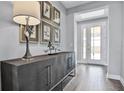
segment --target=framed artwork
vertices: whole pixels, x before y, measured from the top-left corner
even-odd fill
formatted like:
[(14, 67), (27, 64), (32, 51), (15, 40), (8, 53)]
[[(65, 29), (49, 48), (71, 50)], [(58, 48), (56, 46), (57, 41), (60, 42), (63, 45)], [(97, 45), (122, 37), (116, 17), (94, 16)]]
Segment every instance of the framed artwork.
[(53, 34), (53, 42), (56, 43), (60, 43), (60, 29), (55, 27), (52, 28)]
[[(37, 43), (39, 39), (38, 38), (39, 26), (30, 26), (31, 30), (33, 30), (33, 32), (30, 37), (29, 42), (32, 43)], [(19, 32), (20, 36), (19, 34), (20, 39), (20, 43), (26, 42), (25, 39), (24, 33), (26, 30), (26, 29), (25, 25), (19, 25), (19, 28), (20, 32), (19, 30), (20, 34)]]
[(52, 4), (51, 3), (47, 1), (43, 1), (42, 4), (42, 17), (46, 19), (51, 20), (52, 8)]
[(51, 41), (51, 25), (50, 25), (47, 23), (43, 21), (42, 20), (42, 25), (41, 38), (42, 42), (47, 42)]
[(53, 8), (53, 22), (59, 25), (60, 25), (60, 11), (54, 7)]

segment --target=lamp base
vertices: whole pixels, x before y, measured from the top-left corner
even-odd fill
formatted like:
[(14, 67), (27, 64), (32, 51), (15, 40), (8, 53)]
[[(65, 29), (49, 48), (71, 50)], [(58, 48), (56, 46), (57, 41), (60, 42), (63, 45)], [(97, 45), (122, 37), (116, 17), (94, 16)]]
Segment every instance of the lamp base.
[[(24, 57), (23, 55), (23, 59), (27, 59), (31, 58), (32, 55), (31, 55), (29, 47), (29, 40), (30, 36), (27, 36), (26, 32), (24, 35), (25, 35), (26, 43), (26, 51)], [(30, 33), (28, 31), (27, 29), (27, 33)], [(28, 28), (27, 25), (26, 28)]]
[(33, 59), (34, 61), (34, 58), (22, 58), (22, 61), (23, 59), (26, 63), (30, 63)]
[(32, 56), (30, 52), (26, 52), (24, 56), (23, 55), (23, 59), (30, 59)]

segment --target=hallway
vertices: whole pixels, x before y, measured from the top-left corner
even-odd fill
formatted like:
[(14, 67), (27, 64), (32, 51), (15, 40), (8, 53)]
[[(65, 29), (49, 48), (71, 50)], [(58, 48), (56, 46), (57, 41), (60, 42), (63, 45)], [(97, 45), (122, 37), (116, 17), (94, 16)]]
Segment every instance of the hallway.
[(64, 91), (123, 91), (124, 89), (120, 82), (120, 81), (108, 79), (106, 78), (107, 68), (104, 66), (94, 65), (90, 65), (78, 64), (77, 69), (77, 73), (76, 77), (73, 78), (67, 85), (64, 89)]

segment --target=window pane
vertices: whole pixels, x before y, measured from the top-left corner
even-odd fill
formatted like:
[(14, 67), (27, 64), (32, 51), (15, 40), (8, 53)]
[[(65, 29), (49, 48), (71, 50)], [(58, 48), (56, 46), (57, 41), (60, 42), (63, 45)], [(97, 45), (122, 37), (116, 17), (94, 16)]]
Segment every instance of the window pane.
[(101, 27), (99, 26), (95, 26), (97, 27), (91, 27), (91, 59), (98, 60), (100, 60), (101, 56), (101, 50), (100, 52), (101, 48), (100, 50), (101, 46)]

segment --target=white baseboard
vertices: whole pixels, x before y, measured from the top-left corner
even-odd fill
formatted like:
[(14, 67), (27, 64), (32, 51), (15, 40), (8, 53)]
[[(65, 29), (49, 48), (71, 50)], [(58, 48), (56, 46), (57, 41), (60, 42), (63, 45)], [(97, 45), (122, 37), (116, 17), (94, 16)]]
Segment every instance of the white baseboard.
[(107, 78), (112, 79), (119, 80), (124, 87), (124, 80), (120, 75), (116, 75), (108, 74), (107, 72)]
[(107, 78), (111, 79), (120, 80), (120, 75), (116, 75), (108, 74), (107, 72)]
[(124, 87), (124, 80), (121, 76), (120, 81)]

